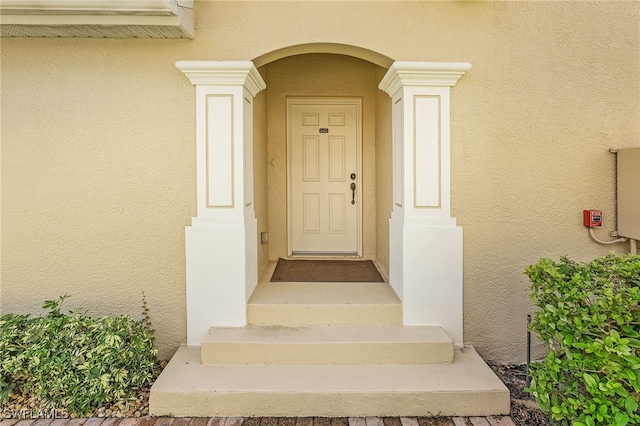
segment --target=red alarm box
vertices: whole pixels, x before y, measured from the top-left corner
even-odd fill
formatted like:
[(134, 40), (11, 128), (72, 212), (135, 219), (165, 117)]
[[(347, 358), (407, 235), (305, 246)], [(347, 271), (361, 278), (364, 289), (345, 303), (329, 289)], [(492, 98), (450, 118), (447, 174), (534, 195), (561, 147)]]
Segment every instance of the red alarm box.
[(583, 210), (583, 226), (591, 228), (598, 227), (602, 226), (602, 211), (598, 210)]

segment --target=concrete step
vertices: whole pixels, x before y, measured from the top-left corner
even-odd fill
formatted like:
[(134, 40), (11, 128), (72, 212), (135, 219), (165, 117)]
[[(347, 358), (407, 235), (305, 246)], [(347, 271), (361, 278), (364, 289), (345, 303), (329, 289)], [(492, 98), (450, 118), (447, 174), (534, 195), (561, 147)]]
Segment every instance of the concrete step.
[(300, 417), (318, 416), (322, 417), (399, 416), (478, 416), (508, 414), (510, 406), (508, 390), (471, 347), (455, 350), (454, 362), (450, 364), (374, 365), (204, 365), (200, 362), (200, 348), (183, 346), (178, 351), (152, 387), (150, 397), (150, 414), (156, 416), (235, 416), (242, 417), (265, 416)]
[(329, 325), (402, 325), (402, 304), (389, 285), (385, 283), (259, 283), (254, 291), (247, 305), (248, 324), (253, 325), (284, 326)]
[(201, 344), (201, 360), (203, 364), (252, 364), (275, 365), (372, 364), (411, 364), (452, 363), (454, 347), (452, 339), (439, 327), (417, 327), (390, 325), (321, 325), (317, 326), (285, 327), (277, 326), (252, 326), (240, 328), (211, 328)]

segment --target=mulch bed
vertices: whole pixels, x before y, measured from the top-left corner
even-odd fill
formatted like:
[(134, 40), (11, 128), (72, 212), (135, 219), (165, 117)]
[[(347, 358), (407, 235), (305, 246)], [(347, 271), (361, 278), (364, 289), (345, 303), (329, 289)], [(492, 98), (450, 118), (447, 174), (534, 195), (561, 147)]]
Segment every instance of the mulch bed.
[(526, 364), (498, 364), (488, 363), (491, 368), (507, 387), (511, 395), (511, 417), (514, 423), (519, 426), (529, 426), (533, 425), (540, 426), (551, 426), (552, 424), (547, 415), (542, 412), (535, 401), (533, 396), (524, 390), (526, 387)]

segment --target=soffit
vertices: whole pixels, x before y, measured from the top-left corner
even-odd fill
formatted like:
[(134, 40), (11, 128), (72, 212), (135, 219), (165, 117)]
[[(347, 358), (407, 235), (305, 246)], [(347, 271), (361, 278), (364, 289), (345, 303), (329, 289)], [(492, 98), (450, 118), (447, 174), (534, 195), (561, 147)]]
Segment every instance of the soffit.
[(194, 0), (0, 0), (0, 37), (69, 37), (92, 38), (184, 38), (193, 39), (195, 35)]

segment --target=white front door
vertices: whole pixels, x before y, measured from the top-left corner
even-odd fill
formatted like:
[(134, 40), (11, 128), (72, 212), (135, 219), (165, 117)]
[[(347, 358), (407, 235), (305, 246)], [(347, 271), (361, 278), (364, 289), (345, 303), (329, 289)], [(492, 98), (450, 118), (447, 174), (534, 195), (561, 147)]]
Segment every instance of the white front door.
[(334, 98), (306, 99), (296, 98), (287, 100), (289, 168), (289, 253), (295, 255), (361, 255), (360, 231), (362, 180), (360, 175), (361, 123), (361, 103), (360, 99)]

